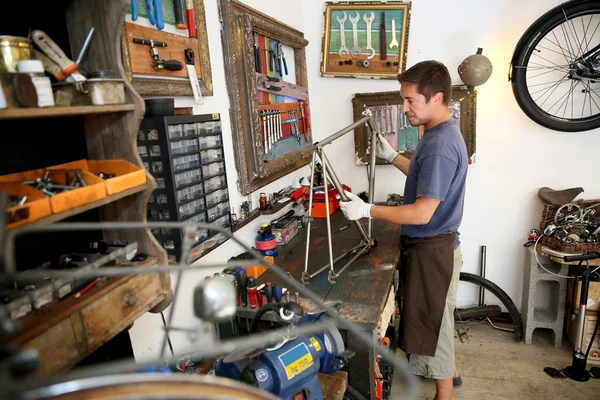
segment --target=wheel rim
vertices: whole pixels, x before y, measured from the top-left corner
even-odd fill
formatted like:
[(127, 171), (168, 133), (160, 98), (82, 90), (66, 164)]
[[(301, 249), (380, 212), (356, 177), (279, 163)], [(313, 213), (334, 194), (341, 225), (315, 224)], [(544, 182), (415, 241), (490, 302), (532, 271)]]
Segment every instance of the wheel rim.
[(524, 80), (528, 95), (535, 106), (546, 117), (564, 122), (583, 123), (597, 119), (600, 115), (600, 11), (595, 10), (571, 15), (567, 18), (565, 13), (557, 19), (551, 30), (541, 36), (536, 34), (534, 40), (529, 44), (529, 48), (519, 65), (515, 67), (517, 71), (524, 74)]

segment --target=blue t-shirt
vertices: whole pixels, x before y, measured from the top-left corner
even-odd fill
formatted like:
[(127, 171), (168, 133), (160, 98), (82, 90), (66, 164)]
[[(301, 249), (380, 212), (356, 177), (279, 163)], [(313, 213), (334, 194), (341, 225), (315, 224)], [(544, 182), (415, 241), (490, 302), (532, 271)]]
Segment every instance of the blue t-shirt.
[(405, 187), (403, 204), (413, 204), (418, 197), (439, 198), (440, 202), (429, 223), (424, 225), (402, 225), (402, 234), (414, 238), (430, 237), (442, 234), (449, 234), (455, 232), (457, 236), (454, 246), (455, 250), (460, 243), (458, 229), (462, 220), (468, 161), (466, 146), (464, 140), (455, 120), (451, 119), (443, 122), (425, 131), (416, 148), (410, 163)]

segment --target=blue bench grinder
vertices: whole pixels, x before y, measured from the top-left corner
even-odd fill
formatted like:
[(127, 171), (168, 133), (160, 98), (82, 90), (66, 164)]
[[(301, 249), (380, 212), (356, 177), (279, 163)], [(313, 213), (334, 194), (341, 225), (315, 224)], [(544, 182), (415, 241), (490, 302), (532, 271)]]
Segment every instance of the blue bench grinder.
[[(218, 360), (215, 370), (216, 375), (244, 382), (257, 387), (262, 390), (272, 393), (284, 400), (321, 400), (323, 396), (318, 377), (318, 372), (328, 374), (335, 373), (347, 365), (348, 358), (354, 353), (344, 349), (344, 344), (340, 333), (335, 327), (326, 331), (309, 336), (300, 336), (272, 349), (246, 349), (232, 353), (225, 357)], [(319, 314), (308, 314), (299, 319), (298, 324), (311, 323), (319, 318)], [(324, 315), (320, 319), (327, 319)]]

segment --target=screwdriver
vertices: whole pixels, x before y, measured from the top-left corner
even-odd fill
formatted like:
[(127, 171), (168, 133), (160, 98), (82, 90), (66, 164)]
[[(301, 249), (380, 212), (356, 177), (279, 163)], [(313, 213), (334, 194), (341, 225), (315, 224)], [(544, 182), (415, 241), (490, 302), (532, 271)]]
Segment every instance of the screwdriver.
[(244, 268), (238, 268), (236, 271), (236, 281), (238, 285), (240, 295), (241, 305), (243, 307), (247, 307), (247, 296), (246, 281), (247, 279), (246, 272)]
[(186, 12), (185, 12), (183, 4), (183, 0), (174, 0), (175, 20), (175, 25), (177, 29), (187, 29), (186, 21), (185, 16)]
[(267, 301), (267, 303), (271, 303), (272, 302), (273, 294), (272, 286), (271, 282), (266, 282), (265, 284), (264, 291)]
[(281, 300), (283, 295), (282, 288), (281, 286), (274, 285), (272, 288), (274, 298), (276, 303), (279, 303)]

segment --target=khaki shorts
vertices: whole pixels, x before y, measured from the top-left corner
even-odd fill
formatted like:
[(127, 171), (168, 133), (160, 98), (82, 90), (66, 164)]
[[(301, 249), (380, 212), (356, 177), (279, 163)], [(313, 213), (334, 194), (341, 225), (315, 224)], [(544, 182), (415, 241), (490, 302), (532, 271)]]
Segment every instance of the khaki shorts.
[(409, 368), (412, 373), (426, 378), (435, 379), (448, 379), (454, 377), (454, 364), (455, 360), (454, 347), (454, 310), (456, 302), (456, 297), (462, 263), (462, 251), (460, 245), (454, 252), (454, 266), (452, 279), (448, 291), (446, 299), (446, 304), (442, 320), (435, 356), (413, 355), (409, 355)]

